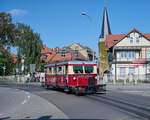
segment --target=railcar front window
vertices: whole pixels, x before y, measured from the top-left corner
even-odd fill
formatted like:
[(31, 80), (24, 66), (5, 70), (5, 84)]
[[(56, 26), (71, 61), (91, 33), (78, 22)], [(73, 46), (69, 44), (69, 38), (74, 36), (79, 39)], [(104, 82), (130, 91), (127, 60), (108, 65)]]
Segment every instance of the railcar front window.
[(93, 73), (93, 69), (94, 71), (93, 67), (94, 66), (85, 66), (85, 73)]
[(81, 66), (73, 66), (73, 69), (74, 73), (80, 74), (83, 73), (83, 67)]

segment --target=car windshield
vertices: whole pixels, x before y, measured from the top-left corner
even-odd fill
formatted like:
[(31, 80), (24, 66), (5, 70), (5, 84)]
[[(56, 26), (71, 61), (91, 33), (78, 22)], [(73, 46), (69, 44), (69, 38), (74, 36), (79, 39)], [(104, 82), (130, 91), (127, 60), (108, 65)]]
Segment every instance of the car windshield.
[(73, 66), (73, 69), (74, 73), (80, 74), (83, 73), (83, 66)]
[(84, 69), (85, 69), (85, 73), (93, 73), (94, 68), (92, 67), (94, 66), (85, 66)]

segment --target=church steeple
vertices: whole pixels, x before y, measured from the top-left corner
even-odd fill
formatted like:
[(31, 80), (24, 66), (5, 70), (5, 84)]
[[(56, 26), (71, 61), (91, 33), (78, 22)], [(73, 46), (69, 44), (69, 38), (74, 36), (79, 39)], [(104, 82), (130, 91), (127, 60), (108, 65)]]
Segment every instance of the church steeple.
[(107, 11), (106, 7), (104, 7), (103, 21), (102, 24), (101, 34), (99, 38), (99, 42), (104, 42), (106, 38), (106, 35), (111, 34), (111, 31), (109, 23)]

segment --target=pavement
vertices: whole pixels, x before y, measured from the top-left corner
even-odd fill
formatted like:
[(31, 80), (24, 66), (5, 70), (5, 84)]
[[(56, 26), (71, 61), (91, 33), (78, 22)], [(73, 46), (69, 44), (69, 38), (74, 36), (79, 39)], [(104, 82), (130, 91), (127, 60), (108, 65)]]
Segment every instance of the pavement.
[(0, 87), (0, 109), (0, 120), (11, 120), (30, 119), (45, 120), (46, 118), (49, 119), (67, 119), (68, 117), (54, 105), (46, 100), (42, 98), (41, 97), (22, 90), (14, 89), (10, 88)]
[[(119, 84), (114, 85), (112, 84), (108, 84), (106, 94), (100, 94), (81, 96), (76, 96), (72, 94), (67, 94), (61, 91), (52, 90), (48, 90), (40, 87), (40, 83), (32, 83), (30, 84), (8, 85), (0, 85), (0, 109), (0, 120), (11, 120), (30, 119), (28, 120), (35, 119), (39, 120), (60, 119), (80, 119), (85, 120), (89, 119), (94, 120), (92, 119), (103, 120), (150, 120), (150, 101), (149, 103), (150, 98), (149, 94), (150, 88), (150, 84), (140, 84), (136, 85), (126, 84), (127, 85)], [(145, 94), (148, 96), (142, 96)]]
[(140, 83), (135, 85), (133, 84), (125, 84), (127, 85), (121, 84), (120, 83), (118, 84), (113, 85), (115, 84), (107, 84), (107, 90), (110, 91), (118, 92), (123, 93), (134, 94), (144, 96), (150, 97), (150, 84), (146, 84)]

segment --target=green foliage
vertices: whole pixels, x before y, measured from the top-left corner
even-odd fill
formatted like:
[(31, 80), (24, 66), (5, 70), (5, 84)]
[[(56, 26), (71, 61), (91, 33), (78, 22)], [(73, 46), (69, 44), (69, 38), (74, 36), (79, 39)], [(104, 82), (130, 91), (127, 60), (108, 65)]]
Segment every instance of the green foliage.
[[(34, 32), (30, 27), (31, 26), (29, 26), (22, 24), (19, 23), (18, 25), (21, 32), (21, 39), (18, 40), (16, 44), (18, 45), (18, 61), (22, 61), (21, 60), (21, 57), (24, 56), (25, 56), (25, 66), (27, 66), (29, 72), (30, 63), (31, 64), (36, 64), (36, 70), (38, 70), (39, 72), (41, 63), (40, 61), (41, 51), (43, 47), (42, 40), (41, 41), (40, 36), (39, 34)], [(22, 63), (18, 62), (19, 64), (20, 67)]]
[(10, 46), (15, 45), (15, 40), (19, 39), (20, 33), (20, 32), (17, 28), (16, 24), (13, 24), (12, 22), (12, 18), (10, 14), (9, 13), (5, 13), (3, 12), (1, 13), (0, 14), (0, 46), (1, 46), (6, 49), (6, 48), (10, 48)]
[(99, 47), (101, 55), (101, 59), (102, 61), (106, 61), (107, 63), (108, 59), (108, 54), (106, 50), (105, 49), (105, 42), (101, 42), (99, 45)]
[(0, 13), (0, 75), (3, 75), (4, 73), (3, 69), (1, 68), (4, 66), (6, 66), (6, 69), (5, 74), (7, 75), (12, 73), (13, 69), (12, 59), (9, 52), (11, 46), (14, 46), (17, 39), (19, 39), (20, 33), (19, 29), (17, 29), (17, 25), (12, 23), (12, 18), (10, 14), (8, 13), (2, 13), (4, 12)]
[(20, 23), (14, 24), (12, 22), (12, 18), (10, 14), (8, 13), (0, 13), (0, 75), (4, 74), (3, 73), (3, 71), (2, 66), (6, 66), (6, 74), (11, 74), (13, 70), (14, 65), (12, 64), (13, 62), (10, 53), (10, 49), (12, 46), (16, 46), (18, 49), (18, 53), (17, 58), (18, 56), (17, 62), (17, 66), (15, 67), (21, 68), (21, 60), (22, 56), (25, 56), (25, 66), (27, 66), (29, 72), (29, 68), (30, 64), (36, 64), (36, 70), (40, 70), (40, 61), (41, 51), (43, 47), (42, 41), (39, 34), (34, 32), (29, 26)]
[[(0, 75), (5, 75), (3, 74), (8, 75), (13, 73), (13, 69), (14, 65), (12, 64), (13, 62), (12, 58), (7, 50), (6, 50), (2, 48), (0, 48)], [(4, 66), (6, 66), (5, 74), (4, 71), (2, 68)]]
[(105, 49), (105, 42), (100, 42), (99, 45), (99, 51), (101, 56), (100, 57), (100, 66), (103, 72), (104, 72), (104, 71), (108, 66), (108, 54), (106, 50)]

